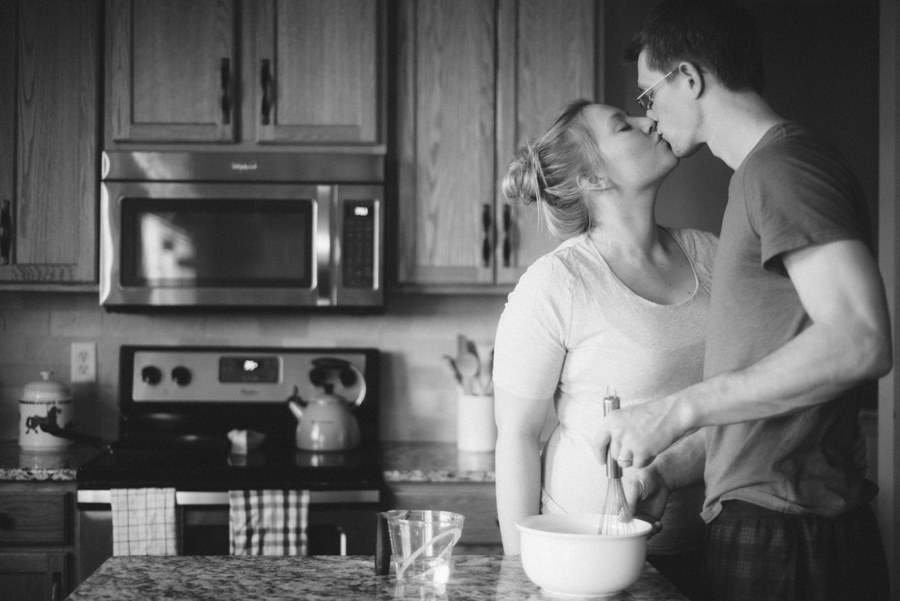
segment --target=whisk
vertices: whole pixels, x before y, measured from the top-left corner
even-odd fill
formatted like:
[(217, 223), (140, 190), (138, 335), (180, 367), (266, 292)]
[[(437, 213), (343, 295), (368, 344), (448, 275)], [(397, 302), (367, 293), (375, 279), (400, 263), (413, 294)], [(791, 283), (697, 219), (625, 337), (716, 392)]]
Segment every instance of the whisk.
[[(632, 513), (627, 503), (621, 478), (622, 471), (616, 460), (608, 453), (606, 467), (608, 482), (606, 498), (601, 513), (601, 519), (598, 534), (605, 535), (628, 534), (636, 532), (636, 527)], [(609, 412), (620, 408), (620, 399), (610, 386), (607, 390), (607, 395), (603, 400), (603, 415), (606, 416)]]

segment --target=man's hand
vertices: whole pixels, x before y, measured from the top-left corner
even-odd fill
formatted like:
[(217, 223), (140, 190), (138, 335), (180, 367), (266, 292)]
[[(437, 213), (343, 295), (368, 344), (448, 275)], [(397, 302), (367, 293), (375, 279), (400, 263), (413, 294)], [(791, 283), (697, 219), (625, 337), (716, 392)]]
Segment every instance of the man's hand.
[(650, 537), (662, 531), (661, 519), (670, 493), (670, 489), (652, 468), (636, 469), (626, 481), (626, 500), (633, 513), (634, 517), (649, 522), (652, 526)]
[(630, 406), (611, 412), (603, 418), (593, 440), (602, 464), (606, 463), (607, 453), (623, 467), (644, 467), (649, 465), (656, 457), (691, 431), (680, 424), (679, 415), (673, 408), (671, 402), (661, 400)]

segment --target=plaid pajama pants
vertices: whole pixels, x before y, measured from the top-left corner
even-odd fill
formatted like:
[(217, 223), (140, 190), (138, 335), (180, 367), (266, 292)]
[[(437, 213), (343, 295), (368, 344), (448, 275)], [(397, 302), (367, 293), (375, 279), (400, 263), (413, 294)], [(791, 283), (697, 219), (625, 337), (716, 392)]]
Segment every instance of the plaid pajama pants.
[(719, 516), (708, 525), (706, 550), (702, 570), (707, 601), (888, 601), (888, 571), (877, 522), (870, 506), (866, 504), (834, 518), (811, 515), (785, 514), (740, 501), (726, 501)]

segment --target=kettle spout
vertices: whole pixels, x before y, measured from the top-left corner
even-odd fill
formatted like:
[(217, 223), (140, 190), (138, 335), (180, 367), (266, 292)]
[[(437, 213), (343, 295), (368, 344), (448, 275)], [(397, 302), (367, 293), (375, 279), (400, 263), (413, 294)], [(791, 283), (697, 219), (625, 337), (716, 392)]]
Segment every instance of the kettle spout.
[(303, 411), (300, 405), (297, 401), (291, 400), (287, 402), (290, 410), (293, 414), (297, 420), (302, 420), (303, 415)]

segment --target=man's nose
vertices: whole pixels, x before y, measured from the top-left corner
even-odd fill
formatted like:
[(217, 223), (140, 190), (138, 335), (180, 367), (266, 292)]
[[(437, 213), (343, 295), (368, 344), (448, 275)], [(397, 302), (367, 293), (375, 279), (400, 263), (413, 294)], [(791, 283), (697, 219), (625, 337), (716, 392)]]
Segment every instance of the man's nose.
[(640, 127), (643, 132), (648, 135), (652, 133), (656, 128), (657, 120), (651, 117), (649, 111), (648, 111), (646, 116), (642, 117), (639, 117), (640, 121)]

